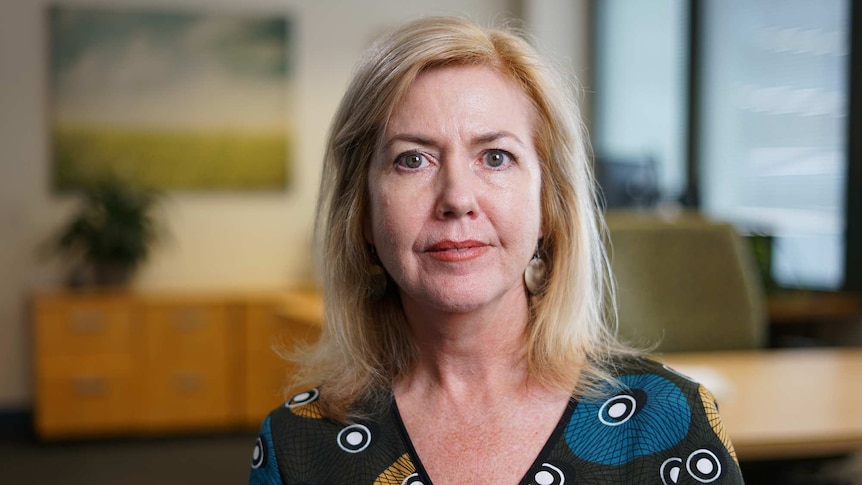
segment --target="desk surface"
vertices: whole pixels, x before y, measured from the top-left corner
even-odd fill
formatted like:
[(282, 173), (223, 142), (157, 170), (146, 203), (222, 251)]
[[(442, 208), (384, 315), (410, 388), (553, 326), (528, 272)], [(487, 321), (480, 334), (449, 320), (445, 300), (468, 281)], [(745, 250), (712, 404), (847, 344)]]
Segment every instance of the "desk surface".
[(818, 456), (851, 452), (862, 448), (862, 349), (810, 349), (666, 354), (657, 358), (702, 383), (716, 395), (721, 415), (739, 457), (744, 460)]

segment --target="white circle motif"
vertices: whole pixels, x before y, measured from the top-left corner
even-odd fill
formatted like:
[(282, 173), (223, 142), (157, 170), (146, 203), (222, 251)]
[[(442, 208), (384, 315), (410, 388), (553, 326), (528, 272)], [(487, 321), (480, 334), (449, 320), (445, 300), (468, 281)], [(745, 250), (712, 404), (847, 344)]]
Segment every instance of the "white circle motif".
[(256, 469), (260, 468), (263, 464), (265, 460), (264, 451), (264, 445), (261, 437), (258, 437), (253, 451), (252, 468)]
[[(610, 399), (603, 404), (599, 410), (598, 415), (600, 421), (607, 426), (617, 426), (622, 424), (629, 420), (634, 415), (637, 408), (637, 403), (634, 397), (626, 394), (621, 394)], [(625, 403), (619, 401), (622, 399), (630, 402), (631, 407), (626, 407), (621, 413), (619, 406), (625, 406)], [(614, 419), (620, 419), (617, 421), (610, 421), (604, 418), (605, 412)], [(624, 415), (626, 410), (628, 410), (628, 414)]]
[(366, 426), (359, 424), (353, 424), (342, 429), (337, 436), (337, 445), (344, 451), (350, 453), (358, 453), (366, 449), (371, 444), (371, 432)]
[[(676, 457), (672, 457), (665, 460), (660, 467), (660, 475), (663, 485), (669, 485), (678, 483), (682, 465), (682, 459)], [(665, 468), (670, 466), (667, 473), (667, 477), (672, 481), (669, 484), (666, 478)]]
[(538, 472), (535, 476), (535, 480), (538, 485), (551, 485), (553, 482), (553, 477), (551, 473), (545, 470)]
[(714, 465), (710, 460), (706, 458), (702, 458), (697, 461), (696, 465), (695, 465), (699, 472), (703, 474), (711, 474), (714, 469)]
[[(707, 449), (698, 449), (691, 453), (686, 461), (686, 468), (689, 474), (696, 480), (702, 483), (710, 483), (718, 479), (721, 475), (721, 465), (717, 456), (711, 451)], [(692, 459), (696, 459), (695, 466), (698, 473), (694, 473), (692, 469)], [(709, 474), (709, 477), (703, 478), (700, 476)], [(707, 465), (704, 461), (711, 462)], [(701, 456), (704, 454), (709, 456)], [(702, 471), (706, 469), (709, 471)]]
[[(541, 470), (535, 474), (534, 479), (538, 485), (561, 485), (565, 484), (565, 476), (561, 469), (546, 462), (541, 465), (542, 470)], [(559, 481), (555, 483), (555, 473)]]
[(360, 432), (356, 431), (350, 433), (346, 436), (346, 440), (350, 445), (357, 446), (362, 442), (363, 436)]
[(310, 391), (306, 391), (295, 395), (286, 402), (285, 406), (292, 409), (298, 407), (308, 404), (317, 400), (319, 393), (318, 389), (311, 389)]
[(627, 407), (624, 403), (617, 403), (613, 405), (608, 409), (608, 414), (613, 418), (618, 418), (625, 414)]
[[(425, 485), (419, 480), (418, 479), (418, 473), (413, 473), (407, 477), (402, 481), (401, 485)], [(414, 479), (416, 480), (411, 480)]]

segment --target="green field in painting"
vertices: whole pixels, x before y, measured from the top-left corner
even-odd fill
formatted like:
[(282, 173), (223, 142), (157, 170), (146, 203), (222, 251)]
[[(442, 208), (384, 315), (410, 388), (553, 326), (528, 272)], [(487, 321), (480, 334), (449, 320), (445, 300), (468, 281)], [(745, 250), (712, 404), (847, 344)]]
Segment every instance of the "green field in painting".
[(105, 126), (63, 124), (54, 128), (54, 185), (59, 190), (76, 189), (91, 178), (110, 173), (134, 180), (152, 188), (188, 190), (276, 190), (285, 188), (288, 182), (287, 171), (288, 137), (283, 133), (268, 132), (195, 131), (117, 128)]

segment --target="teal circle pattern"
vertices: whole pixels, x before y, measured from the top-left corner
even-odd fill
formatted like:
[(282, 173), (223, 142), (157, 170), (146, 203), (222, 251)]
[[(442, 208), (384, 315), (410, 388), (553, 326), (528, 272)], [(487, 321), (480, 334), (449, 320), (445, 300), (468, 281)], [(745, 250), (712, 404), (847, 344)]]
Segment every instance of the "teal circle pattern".
[[(639, 457), (655, 454), (676, 445), (687, 435), (691, 421), (691, 410), (684, 394), (678, 386), (666, 378), (653, 374), (635, 374), (618, 377), (626, 388), (608, 398), (584, 399), (578, 403), (565, 430), (565, 441), (574, 455), (583, 460), (604, 465), (623, 465)], [(607, 410), (615, 408), (619, 411), (609, 414)], [(635, 409), (630, 408), (630, 403), (635, 403)], [(618, 416), (618, 420), (613, 423), (613, 416)]]

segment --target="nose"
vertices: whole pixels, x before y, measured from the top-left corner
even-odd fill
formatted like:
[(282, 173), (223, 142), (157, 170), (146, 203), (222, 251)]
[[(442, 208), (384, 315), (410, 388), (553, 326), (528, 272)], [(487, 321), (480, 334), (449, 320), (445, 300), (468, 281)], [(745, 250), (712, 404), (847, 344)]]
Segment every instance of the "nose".
[(451, 163), (444, 163), (438, 175), (438, 181), (437, 185), (438, 191), (435, 212), (437, 217), (441, 219), (450, 219), (476, 216), (478, 209), (478, 192), (477, 176), (472, 170), (469, 163), (461, 163), (449, 161)]

